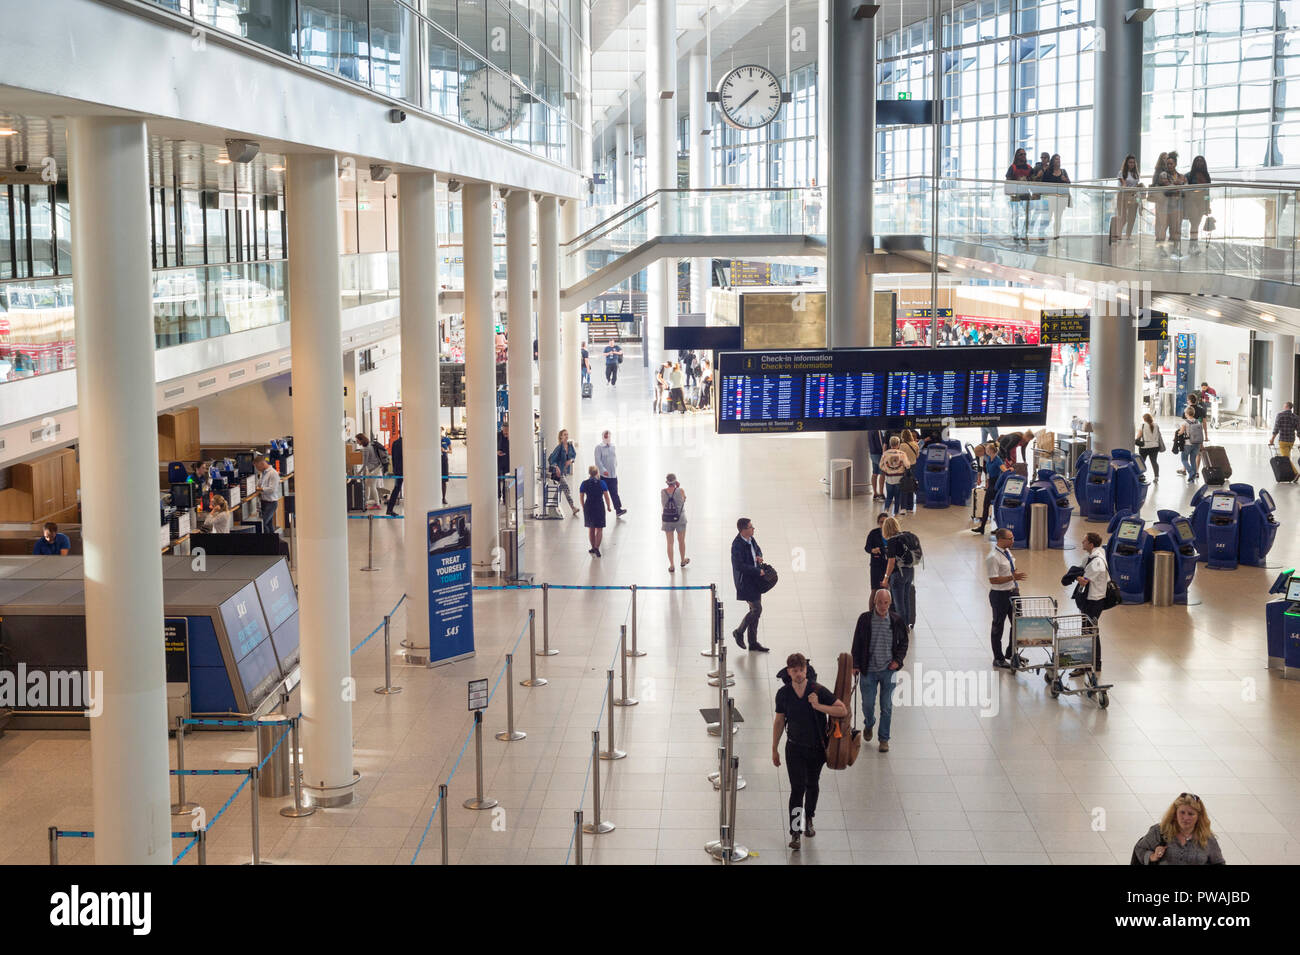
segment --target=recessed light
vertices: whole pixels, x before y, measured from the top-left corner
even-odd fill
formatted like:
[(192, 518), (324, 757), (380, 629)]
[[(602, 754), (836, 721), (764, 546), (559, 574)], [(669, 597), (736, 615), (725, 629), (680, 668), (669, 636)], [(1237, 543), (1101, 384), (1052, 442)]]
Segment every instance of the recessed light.
[(17, 130), (10, 128), (0, 128), (0, 136), (11, 136), (17, 134)]
[(1206, 314), (1215, 318), (1222, 317), (1221, 312), (1211, 309), (1207, 309)]
[(1261, 313), (1259, 317), (1263, 320), (1269, 322), (1275, 322), (1276, 318), (1269, 314), (1265, 313)]

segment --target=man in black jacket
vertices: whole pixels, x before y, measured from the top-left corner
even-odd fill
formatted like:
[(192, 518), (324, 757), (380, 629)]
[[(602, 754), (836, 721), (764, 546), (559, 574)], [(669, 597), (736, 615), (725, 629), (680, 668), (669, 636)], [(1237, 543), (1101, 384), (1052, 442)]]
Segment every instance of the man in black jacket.
[(748, 649), (760, 652), (769, 651), (757, 641), (757, 625), (762, 612), (761, 606), (763, 567), (762, 552), (754, 538), (754, 526), (750, 520), (743, 517), (737, 520), (738, 533), (731, 546), (731, 566), (738, 600), (748, 603), (748, 611), (738, 627), (731, 634), (742, 649), (746, 648), (744, 633), (748, 632)]
[(395, 508), (401, 498), (403, 483), (403, 443), (400, 434), (392, 443), (390, 455), (392, 468), (397, 477), (392, 491), (388, 499), (386, 508), (388, 516), (395, 516)]
[(871, 740), (875, 723), (875, 706), (878, 688), (880, 692), (880, 719), (879, 752), (888, 752), (893, 701), (894, 675), (903, 665), (909, 644), (907, 624), (899, 614), (891, 610), (892, 599), (889, 590), (879, 589), (874, 594), (872, 611), (861, 614), (857, 622), (851, 651), (855, 676), (859, 676), (865, 717), (864, 740)]

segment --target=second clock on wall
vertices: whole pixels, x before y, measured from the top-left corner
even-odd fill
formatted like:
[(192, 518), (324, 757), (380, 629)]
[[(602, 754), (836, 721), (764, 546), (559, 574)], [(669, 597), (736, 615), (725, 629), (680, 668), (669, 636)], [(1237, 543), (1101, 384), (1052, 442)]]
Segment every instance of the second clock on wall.
[(779, 113), (783, 98), (779, 80), (773, 72), (764, 67), (756, 65), (744, 65), (733, 69), (724, 76), (718, 86), (718, 98), (724, 120), (730, 125), (739, 129), (758, 129), (771, 123)]

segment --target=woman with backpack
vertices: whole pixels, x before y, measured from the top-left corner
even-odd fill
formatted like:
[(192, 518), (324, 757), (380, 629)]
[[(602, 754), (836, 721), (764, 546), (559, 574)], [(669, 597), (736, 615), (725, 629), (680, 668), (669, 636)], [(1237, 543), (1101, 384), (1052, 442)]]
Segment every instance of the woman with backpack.
[(666, 475), (666, 486), (661, 491), (661, 529), (665, 533), (667, 553), (669, 564), (669, 573), (675, 572), (673, 547), (673, 535), (676, 533), (681, 566), (686, 567), (690, 562), (685, 553), (686, 519), (684, 509), (686, 498), (684, 490), (678, 482), (675, 475), (670, 473)]
[(1183, 467), (1178, 473), (1187, 475), (1189, 485), (1196, 484), (1201, 451), (1204, 441), (1204, 429), (1201, 421), (1197, 417), (1195, 411), (1190, 405), (1184, 413), (1184, 420), (1176, 435), (1176, 442), (1179, 446)]
[(1141, 459), (1152, 469), (1155, 482), (1159, 480), (1159, 467), (1158, 454), (1166, 450), (1165, 443), (1161, 432), (1150, 413), (1144, 413), (1142, 422), (1138, 430), (1135, 440)]
[[(921, 559), (921, 545), (915, 533), (902, 531), (896, 517), (888, 517), (882, 526), (887, 560), (884, 579), (880, 580), (877, 586), (889, 590), (895, 610), (911, 628), (915, 626), (916, 614), (914, 578), (916, 564)], [(873, 588), (878, 583), (873, 581)]]
[(905, 456), (900, 447), (901, 442), (899, 436), (894, 436), (889, 439), (889, 449), (880, 456), (880, 472), (884, 475), (885, 489), (885, 498), (884, 511), (888, 514), (892, 510), (893, 514), (898, 515), (900, 500), (900, 481), (908, 469)]
[[(1106, 596), (1110, 578), (1101, 536), (1097, 532), (1090, 531), (1084, 535), (1081, 546), (1085, 556), (1082, 564), (1071, 568), (1062, 580), (1063, 584), (1075, 583), (1074, 601), (1080, 612), (1093, 619), (1097, 627), (1094, 648), (1093, 668), (1099, 676), (1102, 666), (1102, 658), (1100, 640), (1100, 618), (1106, 607)], [(1068, 674), (1073, 677), (1083, 676), (1088, 668), (1077, 668)]]

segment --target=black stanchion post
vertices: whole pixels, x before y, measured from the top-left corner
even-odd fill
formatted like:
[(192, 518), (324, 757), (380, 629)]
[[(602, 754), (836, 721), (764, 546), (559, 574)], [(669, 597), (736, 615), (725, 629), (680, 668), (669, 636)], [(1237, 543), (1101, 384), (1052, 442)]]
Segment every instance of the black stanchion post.
[(584, 865), (583, 852), (583, 811), (580, 809), (574, 811), (574, 834), (575, 856), (575, 865), (580, 866)]
[(207, 831), (205, 827), (197, 830), (195, 835), (197, 842), (196, 848), (197, 856), (197, 864), (203, 866), (207, 866)]
[(58, 856), (58, 846), (59, 832), (57, 826), (51, 826), (48, 828), (49, 850), (49, 858), (51, 867), (59, 865)]
[(700, 652), (702, 656), (711, 657), (716, 656), (716, 649), (719, 643), (719, 622), (717, 614), (718, 604), (716, 583), (711, 583), (710, 588), (710, 614), (711, 620), (709, 649)]
[(440, 822), (441, 844), (441, 865), (449, 865), (449, 829), (447, 800), (448, 796), (448, 786), (444, 784), (439, 784), (439, 806), (442, 811)]

